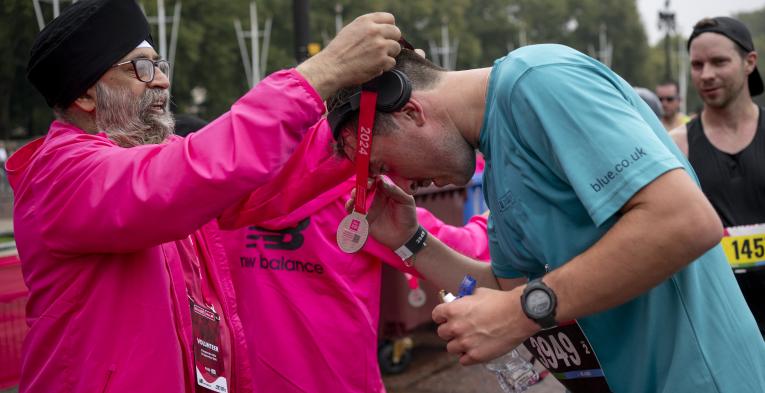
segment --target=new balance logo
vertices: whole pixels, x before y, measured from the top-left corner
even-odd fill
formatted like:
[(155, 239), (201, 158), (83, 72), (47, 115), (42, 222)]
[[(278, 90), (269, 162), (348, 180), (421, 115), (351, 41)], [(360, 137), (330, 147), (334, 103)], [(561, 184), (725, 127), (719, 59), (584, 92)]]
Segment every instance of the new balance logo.
[(249, 240), (263, 239), (263, 245), (266, 249), (283, 250), (298, 250), (303, 244), (305, 239), (301, 232), (305, 230), (310, 224), (310, 218), (306, 218), (298, 223), (295, 227), (278, 230), (271, 230), (256, 226), (252, 226), (248, 228), (252, 233), (246, 236), (248, 241), (246, 245), (247, 248), (258, 248), (258, 242)]

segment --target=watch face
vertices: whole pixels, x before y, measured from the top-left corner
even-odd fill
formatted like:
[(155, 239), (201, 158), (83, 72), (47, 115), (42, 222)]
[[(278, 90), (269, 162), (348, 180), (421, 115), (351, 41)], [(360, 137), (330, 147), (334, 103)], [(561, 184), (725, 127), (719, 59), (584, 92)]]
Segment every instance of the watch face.
[(525, 302), (527, 312), (534, 318), (540, 318), (549, 314), (552, 305), (550, 296), (543, 290), (536, 289), (528, 293)]

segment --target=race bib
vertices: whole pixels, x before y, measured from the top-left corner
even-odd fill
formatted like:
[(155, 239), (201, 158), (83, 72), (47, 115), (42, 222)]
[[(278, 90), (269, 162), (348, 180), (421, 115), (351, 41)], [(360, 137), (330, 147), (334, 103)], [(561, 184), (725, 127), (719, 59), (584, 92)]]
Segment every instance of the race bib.
[(610, 393), (611, 391), (607, 383), (601, 366), (589, 342), (578, 324), (574, 321), (570, 321), (552, 329), (544, 330), (534, 335), (524, 342), (526, 348), (572, 393)]
[(758, 224), (754, 225), (740, 226), (726, 228), (726, 234), (720, 242), (730, 265), (737, 271), (765, 267), (765, 224)]

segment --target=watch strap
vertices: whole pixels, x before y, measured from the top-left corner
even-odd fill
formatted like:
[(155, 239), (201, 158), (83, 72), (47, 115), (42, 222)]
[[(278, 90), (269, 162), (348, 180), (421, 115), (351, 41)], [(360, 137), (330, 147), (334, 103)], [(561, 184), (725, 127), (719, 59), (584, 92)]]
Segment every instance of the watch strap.
[(534, 321), (544, 330), (553, 328), (557, 326), (557, 321), (556, 323), (554, 312), (550, 315), (546, 316), (536, 320)]
[(403, 245), (394, 251), (402, 260), (407, 260), (412, 257), (423, 248), (426, 246), (426, 243), (428, 232), (420, 225), (417, 230), (411, 238)]

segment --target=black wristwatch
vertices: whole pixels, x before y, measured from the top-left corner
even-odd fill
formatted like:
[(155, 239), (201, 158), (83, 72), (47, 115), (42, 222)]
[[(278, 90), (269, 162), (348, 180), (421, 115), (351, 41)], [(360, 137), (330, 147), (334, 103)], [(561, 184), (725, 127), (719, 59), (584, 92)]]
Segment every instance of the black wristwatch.
[(530, 319), (539, 324), (542, 329), (549, 329), (557, 326), (555, 319), (557, 300), (555, 293), (540, 278), (529, 281), (521, 296), (521, 304), (524, 314)]

